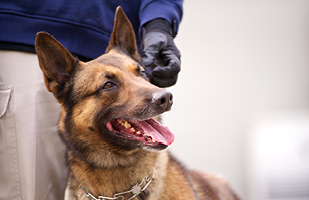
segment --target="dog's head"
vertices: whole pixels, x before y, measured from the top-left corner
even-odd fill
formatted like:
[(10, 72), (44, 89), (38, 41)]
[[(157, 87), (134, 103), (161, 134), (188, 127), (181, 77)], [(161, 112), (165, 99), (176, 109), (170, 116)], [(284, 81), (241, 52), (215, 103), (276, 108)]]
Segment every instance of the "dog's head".
[(61, 45), (57, 40), (47, 33), (41, 32), (37, 34), (35, 44), (40, 66), (44, 74), (45, 84), (48, 90), (54, 94), (62, 109), (59, 124), (60, 135), (66, 144), (69, 150), (75, 151), (83, 157), (93, 162), (102, 154), (108, 155), (106, 151), (129, 154), (140, 149), (160, 150), (165, 148), (173, 142), (174, 136), (168, 129), (151, 118), (171, 109), (172, 103), (172, 94), (166, 90), (150, 84), (140, 63), (140, 57), (137, 50), (134, 32), (131, 24), (120, 7), (118, 7), (115, 16), (114, 28), (112, 33), (110, 42), (105, 54), (92, 61), (84, 63), (73, 57), (66, 48)]

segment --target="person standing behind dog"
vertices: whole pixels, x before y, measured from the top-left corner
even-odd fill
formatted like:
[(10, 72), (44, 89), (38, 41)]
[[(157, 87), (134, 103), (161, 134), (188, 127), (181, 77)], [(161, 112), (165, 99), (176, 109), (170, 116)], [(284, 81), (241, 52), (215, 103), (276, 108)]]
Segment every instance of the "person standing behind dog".
[(91, 1), (65, 0), (35, 0), (31, 1), (23, 0), (2, 0), (0, 4), (0, 24), (1, 28), (0, 35), (0, 200), (17, 199), (29, 200), (38, 199), (49, 199), (54, 200), (63, 199), (67, 172), (63, 157), (64, 147), (57, 135), (57, 122), (60, 109), (51, 94), (45, 89), (43, 77), (34, 49), (34, 40), (37, 32), (42, 31), (49, 32), (69, 50), (82, 61), (88, 61), (103, 54), (107, 46), (113, 26), (114, 12), (119, 5), (123, 8), (134, 28), (140, 53), (142, 57), (142, 63), (151, 82), (160, 87), (167, 87), (175, 84), (180, 70), (180, 53), (173, 41), (183, 14), (182, 0), (134, 0), (129, 1), (117, 0), (95, 0)]

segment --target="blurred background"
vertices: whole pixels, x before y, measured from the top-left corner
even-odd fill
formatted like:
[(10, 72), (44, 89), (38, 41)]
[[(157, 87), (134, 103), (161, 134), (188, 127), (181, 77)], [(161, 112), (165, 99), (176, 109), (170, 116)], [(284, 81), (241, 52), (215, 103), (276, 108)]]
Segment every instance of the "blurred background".
[(176, 135), (176, 139), (170, 149), (173, 154), (185, 163), (189, 168), (201, 170), (221, 175), (227, 179), (235, 190), (244, 200), (309, 200), (309, 0), (255, 0), (251, 1), (239, 0), (232, 1), (228, 0), (184, 0), (184, 15), (178, 35), (175, 41), (182, 54), (182, 68), (177, 85), (170, 88), (174, 96), (174, 106), (171, 112), (164, 114), (164, 122)]

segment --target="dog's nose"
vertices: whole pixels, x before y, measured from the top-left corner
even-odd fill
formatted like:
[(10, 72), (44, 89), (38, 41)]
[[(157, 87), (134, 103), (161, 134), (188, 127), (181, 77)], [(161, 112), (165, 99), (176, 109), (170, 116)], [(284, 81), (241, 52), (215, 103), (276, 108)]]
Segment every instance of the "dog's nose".
[(164, 89), (163, 91), (158, 92), (153, 95), (153, 103), (157, 105), (159, 107), (165, 111), (166, 111), (170, 110), (173, 103), (173, 97), (172, 93)]

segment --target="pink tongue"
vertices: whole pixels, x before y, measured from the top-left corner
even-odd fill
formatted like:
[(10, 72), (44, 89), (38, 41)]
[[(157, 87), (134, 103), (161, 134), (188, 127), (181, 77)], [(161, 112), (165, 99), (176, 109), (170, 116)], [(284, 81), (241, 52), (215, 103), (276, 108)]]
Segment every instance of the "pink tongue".
[(146, 134), (150, 136), (157, 141), (165, 145), (169, 145), (174, 141), (175, 137), (174, 133), (171, 132), (168, 127), (164, 126), (155, 120), (153, 119), (149, 119), (144, 121), (139, 122), (139, 124)]

